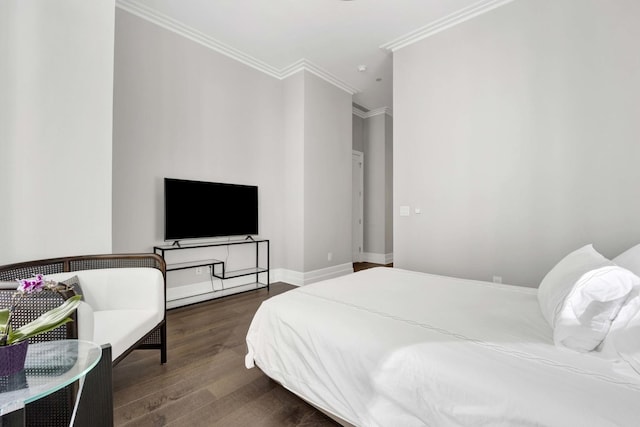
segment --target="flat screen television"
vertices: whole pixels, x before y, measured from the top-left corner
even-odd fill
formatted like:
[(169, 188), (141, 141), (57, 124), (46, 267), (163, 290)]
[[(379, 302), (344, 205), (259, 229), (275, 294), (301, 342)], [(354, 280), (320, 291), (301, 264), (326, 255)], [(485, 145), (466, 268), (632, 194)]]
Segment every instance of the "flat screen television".
[(254, 235), (258, 234), (258, 187), (254, 186), (164, 178), (164, 224), (165, 240), (175, 240), (205, 238), (228, 236)]

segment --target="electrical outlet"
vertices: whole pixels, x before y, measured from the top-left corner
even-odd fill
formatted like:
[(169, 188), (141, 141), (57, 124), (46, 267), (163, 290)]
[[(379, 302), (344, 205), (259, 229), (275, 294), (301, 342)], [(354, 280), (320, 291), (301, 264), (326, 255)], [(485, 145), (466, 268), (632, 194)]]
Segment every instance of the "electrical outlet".
[(327, 256), (328, 261), (331, 261), (332, 259), (332, 252), (329, 252)]
[(202, 271), (202, 267), (196, 267), (195, 270), (195, 274), (198, 275), (202, 275), (203, 269)]
[(493, 276), (493, 282), (496, 283), (502, 283), (502, 277), (500, 276)]

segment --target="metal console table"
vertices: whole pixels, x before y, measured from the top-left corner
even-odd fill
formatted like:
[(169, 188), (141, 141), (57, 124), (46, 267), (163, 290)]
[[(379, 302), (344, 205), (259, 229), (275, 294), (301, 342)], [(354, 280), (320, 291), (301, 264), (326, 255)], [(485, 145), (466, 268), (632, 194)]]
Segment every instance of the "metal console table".
[[(270, 253), (270, 244), (268, 239), (247, 239), (243, 240), (233, 240), (218, 242), (208, 242), (166, 245), (154, 246), (154, 252), (162, 257), (167, 264), (166, 272), (203, 267), (210, 267), (212, 276), (219, 279), (224, 280), (246, 276), (255, 275), (255, 283), (257, 288), (261, 288), (266, 287), (269, 291), (270, 287)], [(226, 265), (225, 261), (211, 258), (203, 260), (177, 263), (171, 263), (166, 261), (166, 253), (171, 251), (208, 248), (217, 247), (230, 247), (238, 245), (255, 245), (255, 263), (253, 267), (234, 270), (229, 270)], [(266, 249), (266, 260), (260, 265), (260, 250)], [(266, 275), (266, 283), (260, 281), (260, 275)]]

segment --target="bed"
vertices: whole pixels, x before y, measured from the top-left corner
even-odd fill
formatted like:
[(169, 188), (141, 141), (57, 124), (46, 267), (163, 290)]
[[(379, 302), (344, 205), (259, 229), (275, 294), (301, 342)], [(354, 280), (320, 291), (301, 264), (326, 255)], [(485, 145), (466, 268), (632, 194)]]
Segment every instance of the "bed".
[(620, 359), (605, 357), (598, 351), (583, 353), (555, 345), (552, 328), (541, 313), (536, 289), (454, 278), (391, 268), (380, 267), (301, 287), (266, 300), (256, 312), (247, 334), (246, 368), (257, 366), (275, 381), (341, 422), (358, 426), (478, 426), (482, 425), (527, 426), (631, 426), (640, 424), (640, 376)]

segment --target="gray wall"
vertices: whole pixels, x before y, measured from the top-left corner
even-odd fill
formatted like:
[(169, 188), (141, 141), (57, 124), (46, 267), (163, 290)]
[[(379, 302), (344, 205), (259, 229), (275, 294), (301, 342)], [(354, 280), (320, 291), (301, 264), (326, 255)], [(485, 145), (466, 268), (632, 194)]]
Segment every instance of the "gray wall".
[[(351, 95), (341, 90), (312, 74), (305, 71), (304, 126), (304, 230), (305, 252), (304, 271), (312, 271), (332, 266), (352, 262), (351, 241), (352, 140)], [(328, 259), (328, 253), (332, 253), (332, 260)]]
[(283, 267), (282, 219), (284, 174), (283, 169), (283, 87), (280, 81), (122, 10), (116, 10), (113, 172), (113, 249), (119, 252), (150, 251), (153, 245), (163, 243), (163, 177), (169, 177), (254, 185), (259, 185), (260, 236), (272, 239), (272, 267)]
[(0, 62), (0, 201), (0, 264), (43, 258), (90, 253), (107, 253), (111, 251), (111, 162), (113, 76), (114, 0), (87, 2), (72, 0), (26, 2), (15, 0), (0, 1)]
[(366, 137), (364, 143), (365, 150), (364, 177), (364, 253), (386, 254), (385, 239), (386, 210), (385, 205), (385, 118), (386, 114), (382, 114), (367, 118), (364, 125)]
[(352, 149), (357, 151), (364, 152), (364, 119), (352, 113)]
[(296, 272), (304, 272), (304, 244), (305, 240), (304, 215), (304, 121), (305, 114), (304, 103), (305, 74), (300, 72), (284, 80), (284, 139), (285, 147), (283, 168), (285, 175), (283, 190), (284, 209), (282, 209), (282, 215), (287, 232), (283, 234), (284, 252), (285, 257), (283, 265)]
[[(517, 0), (394, 53), (394, 167), (395, 263), (398, 267), (486, 280), (497, 274), (507, 283), (537, 286), (546, 272), (565, 254), (589, 242), (610, 258), (640, 240), (640, 199), (638, 195), (640, 144), (640, 63), (636, 48), (640, 35), (640, 2), (633, 0)], [(400, 217), (397, 210), (402, 205), (422, 208), (423, 214)]]
[[(271, 266), (302, 273), (351, 262), (351, 95), (308, 72), (301, 72), (281, 81), (117, 8), (116, 18), (113, 168), (113, 250), (124, 252), (147, 251), (155, 244), (163, 243), (163, 177), (170, 177), (258, 185), (260, 201), (260, 236), (271, 240)], [(326, 258), (331, 251), (332, 261)]]
[(392, 204), (393, 182), (392, 176), (393, 168), (392, 162), (393, 156), (392, 118), (386, 114), (379, 114), (365, 119), (363, 127), (365, 160), (364, 165), (364, 252), (368, 254), (375, 254), (381, 256), (393, 253), (392, 233), (393, 229)]
[(385, 224), (384, 228), (385, 232), (385, 254), (393, 254), (393, 118), (385, 113), (384, 117), (385, 121), (385, 144), (384, 148), (385, 152), (385, 163), (384, 167), (385, 173)]

